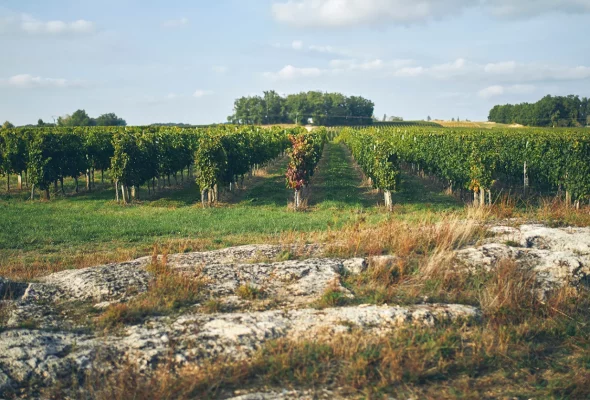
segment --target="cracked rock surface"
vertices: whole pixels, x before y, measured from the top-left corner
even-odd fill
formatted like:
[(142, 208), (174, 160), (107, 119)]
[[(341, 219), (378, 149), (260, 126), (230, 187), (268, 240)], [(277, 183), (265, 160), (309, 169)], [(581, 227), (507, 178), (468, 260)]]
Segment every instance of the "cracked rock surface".
[[(258, 289), (271, 300), (273, 308), (259, 311), (251, 306), (255, 300), (239, 299), (244, 307), (215, 314), (202, 313), (198, 303), (172, 315), (147, 318), (137, 325), (124, 325), (121, 329), (104, 334), (98, 334), (72, 316), (99, 312), (113, 303), (126, 302), (149, 290), (154, 277), (149, 266), (152, 257), (82, 269), (57, 272), (30, 283), (14, 282), (0, 277), (0, 321), (4, 327), (0, 332), (0, 398), (11, 391), (25, 389), (33, 393), (37, 388), (51, 386), (64, 379), (83, 378), (86, 372), (95, 368), (113, 370), (118, 361), (127, 360), (146, 372), (164, 363), (176, 366), (195, 365), (221, 357), (225, 359), (247, 359), (271, 339), (290, 339), (330, 340), (334, 335), (359, 330), (376, 335), (384, 335), (403, 326), (434, 326), (439, 323), (475, 321), (480, 318), (479, 310), (471, 306), (439, 304), (417, 305), (407, 307), (362, 305), (317, 310), (309, 307), (329, 289), (341, 292), (346, 297), (353, 299), (355, 295), (341, 284), (341, 276), (361, 273), (372, 263), (392, 262), (391, 256), (376, 260), (321, 258), (321, 246), (305, 246), (291, 247), (263, 245), (239, 247), (208, 252), (168, 255), (166, 266), (172, 271), (204, 282), (206, 292), (215, 300), (237, 300), (240, 286), (248, 285)], [(305, 392), (239, 393), (245, 399), (270, 398), (315, 398), (313, 394)], [(280, 261), (287, 255), (308, 258)]]
[(34, 382), (41, 382), (46, 385), (53, 384), (63, 377), (81, 373), (97, 363), (106, 355), (135, 363), (142, 369), (154, 368), (159, 362), (171, 362), (177, 365), (193, 363), (222, 356), (227, 359), (244, 359), (251, 355), (267, 341), (280, 338), (295, 339), (328, 339), (335, 334), (348, 332), (353, 329), (361, 329), (373, 334), (382, 335), (405, 325), (430, 326), (443, 322), (477, 320), (480, 312), (474, 307), (459, 305), (443, 305), (433, 304), (404, 307), (374, 306), (361, 306), (324, 309), (276, 310), (252, 313), (202, 314), (191, 314), (173, 318), (151, 318), (143, 324), (129, 327), (121, 334), (103, 337), (73, 332), (53, 332), (37, 330), (11, 330), (0, 333), (0, 380), (6, 387), (11, 385), (22, 386)]
[(523, 225), (518, 228), (500, 226), (489, 229), (497, 235), (481, 246), (468, 248), (457, 251), (456, 256), (461, 262), (473, 268), (484, 268), (492, 271), (499, 261), (503, 259), (515, 260), (519, 265), (532, 269), (545, 290), (568, 285), (573, 287), (590, 286), (590, 228), (550, 228), (540, 225)]

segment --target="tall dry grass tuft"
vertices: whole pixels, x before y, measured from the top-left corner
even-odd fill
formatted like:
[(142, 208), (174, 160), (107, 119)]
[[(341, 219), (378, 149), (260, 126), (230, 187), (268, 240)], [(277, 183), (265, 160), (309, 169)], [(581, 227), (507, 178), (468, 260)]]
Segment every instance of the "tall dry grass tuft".
[(500, 261), (496, 266), (490, 276), (490, 278), (481, 292), (479, 301), (483, 312), (488, 321), (499, 325), (521, 323), (528, 317), (541, 307), (542, 303), (540, 299), (539, 286), (535, 273), (531, 270), (518, 265), (514, 260), (505, 259)]
[(463, 219), (458, 216), (452, 215), (442, 221), (434, 221), (432, 216), (427, 216), (419, 221), (406, 221), (391, 219), (376, 225), (371, 225), (360, 223), (344, 228), (337, 232), (329, 232), (317, 240), (329, 243), (326, 247), (326, 253), (336, 256), (351, 257), (363, 255), (373, 256), (387, 254), (393, 254), (400, 257), (407, 257), (415, 255), (423, 256), (445, 249), (453, 249), (475, 240), (482, 236), (484, 231), (478, 219), (472, 218)]
[(542, 199), (539, 207), (535, 209), (534, 215), (537, 220), (540, 220), (552, 225), (577, 226), (583, 227), (590, 226), (590, 208), (586, 207), (577, 208), (567, 203), (560, 197), (553, 197), (555, 198)]
[[(434, 245), (431, 251), (430, 256), (420, 269), (421, 275), (425, 278), (441, 277), (444, 278), (449, 274), (453, 274), (453, 262), (454, 256), (453, 251), (470, 243), (476, 238), (481, 237), (484, 233), (478, 219), (461, 220), (456, 218), (439, 223), (432, 227), (432, 240)], [(478, 213), (481, 211), (474, 211)]]
[(517, 201), (517, 197), (509, 194), (510, 193), (505, 193), (499, 197), (490, 209), (490, 213), (494, 216), (499, 219), (507, 219), (512, 218), (516, 215)]

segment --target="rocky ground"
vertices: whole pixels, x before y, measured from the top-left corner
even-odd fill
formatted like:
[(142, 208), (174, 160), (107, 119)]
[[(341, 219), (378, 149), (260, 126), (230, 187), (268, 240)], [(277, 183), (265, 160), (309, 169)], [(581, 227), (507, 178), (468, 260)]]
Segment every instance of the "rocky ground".
[[(369, 335), (384, 335), (403, 326), (433, 327), (441, 323), (476, 322), (483, 317), (476, 307), (458, 304), (376, 305), (351, 304), (343, 307), (320, 307), (321, 299), (329, 292), (354, 301), (355, 292), (343, 284), (343, 277), (364, 273), (375, 264), (394, 261), (395, 257), (340, 259), (323, 257), (321, 246), (288, 247), (261, 245), (238, 247), (216, 251), (143, 258), (129, 262), (55, 273), (33, 282), (23, 283), (0, 278), (1, 320), (3, 328), (0, 332), (0, 397), (21, 392), (33, 394), (38, 388), (50, 386), (73, 375), (83, 376), (89, 369), (111, 368), (120, 360), (130, 361), (146, 372), (165, 362), (178, 366), (195, 365), (220, 356), (226, 359), (246, 359), (268, 341), (280, 338), (329, 340), (334, 335), (356, 330), (363, 330)], [(565, 285), (587, 287), (590, 283), (590, 229), (556, 229), (535, 225), (517, 227), (495, 227), (490, 229), (490, 237), (480, 245), (456, 251), (456, 265), (466, 271), (482, 268), (492, 271), (501, 259), (513, 259), (524, 268), (533, 268), (542, 289)], [(154, 263), (165, 266), (165, 271), (200, 281), (207, 298), (169, 314), (148, 316), (139, 323), (124, 324), (118, 329), (106, 331), (95, 329), (91, 322), (94, 317), (118, 304), (125, 304), (149, 292), (156, 275)], [(233, 398), (237, 400), (339, 398), (326, 388), (322, 391), (267, 391), (263, 393), (235, 392)], [(218, 306), (213, 312), (204, 310), (202, 302), (214, 300)]]

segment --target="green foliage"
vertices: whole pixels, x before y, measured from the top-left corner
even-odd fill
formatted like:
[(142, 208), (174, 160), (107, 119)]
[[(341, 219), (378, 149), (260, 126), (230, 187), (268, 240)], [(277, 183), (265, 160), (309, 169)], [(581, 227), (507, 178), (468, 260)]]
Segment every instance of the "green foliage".
[(11, 174), (20, 173), (26, 169), (27, 149), (25, 136), (20, 134), (15, 130), (7, 130), (9, 129), (0, 131), (0, 174)]
[(46, 123), (41, 119), (39, 119), (36, 126), (41, 128), (44, 127), (53, 127), (57, 125), (53, 123)]
[[(57, 126), (64, 127), (79, 127), (102, 126), (107, 127), (126, 126), (127, 124), (125, 120), (119, 117), (114, 113), (103, 114), (96, 118), (92, 118), (82, 109), (76, 111), (71, 115), (66, 115), (58, 118)], [(53, 126), (53, 124), (46, 124), (40, 119), (38, 122), (37, 126), (41, 127), (48, 126)]]
[(464, 129), (400, 128), (371, 128), (359, 130), (348, 129), (341, 131), (342, 138), (351, 148), (354, 156), (366, 175), (372, 178), (376, 187), (386, 190), (393, 188), (396, 160), (419, 166), (425, 171), (447, 181), (457, 188), (461, 187), (469, 190), (490, 189), (496, 180), (509, 184), (522, 182), (524, 162), (526, 162), (531, 182), (538, 186), (551, 189), (561, 186), (571, 193), (573, 199), (584, 199), (590, 197), (590, 132), (582, 128), (570, 130), (543, 129), (527, 130), (483, 130), (468, 128)]
[(392, 191), (396, 191), (398, 187), (400, 173), (398, 152), (394, 144), (389, 140), (389, 136), (386, 129), (371, 129), (357, 130), (348, 128), (341, 132), (341, 139), (350, 149), (354, 157), (363, 171), (372, 181), (375, 187), (383, 190)]
[(139, 129), (134, 131), (118, 131), (113, 137), (114, 154), (111, 163), (112, 174), (115, 180), (127, 187), (140, 186), (154, 177), (158, 176), (158, 149), (157, 134), (152, 132)]
[(81, 109), (74, 112), (71, 116), (67, 115), (63, 117), (59, 117), (57, 122), (58, 126), (65, 127), (72, 127), (89, 126), (93, 126), (93, 121), (88, 115), (85, 110), (81, 110)]
[(212, 189), (217, 185), (228, 185), (247, 173), (253, 166), (262, 164), (275, 158), (288, 147), (288, 134), (294, 130), (278, 128), (266, 129), (249, 126), (243, 127), (225, 126), (212, 127), (201, 132), (196, 143), (195, 164), (197, 171), (197, 183), (202, 190)]
[(28, 166), (29, 176), (31, 183), (42, 190), (48, 190), (51, 183), (58, 180), (60, 173), (60, 169), (59, 165), (60, 159), (60, 142), (58, 133), (49, 131), (41, 131), (37, 134), (31, 135), (31, 139), (29, 143)]
[(516, 123), (524, 125), (546, 127), (578, 127), (587, 124), (590, 113), (590, 99), (572, 95), (566, 96), (550, 96), (549, 94), (536, 103), (523, 103), (515, 105), (510, 104), (494, 106), (490, 112), (488, 119), (492, 122), (509, 124)]
[(302, 187), (307, 185), (321, 157), (327, 136), (327, 132), (325, 128), (321, 128), (308, 132), (304, 129), (295, 132), (288, 137), (292, 145), (288, 151), (290, 160), (286, 175), (287, 183), (287, 187), (299, 191)]
[(8, 121), (5, 121), (3, 125), (2, 126), (3, 129), (9, 129), (14, 128), (14, 125)]
[(273, 124), (286, 123), (307, 124), (311, 118), (314, 125), (332, 126), (341, 125), (363, 125), (370, 124), (375, 104), (369, 100), (357, 96), (347, 97), (339, 93), (327, 93), (311, 91), (306, 93), (293, 94), (283, 98), (274, 91), (266, 91), (263, 96), (243, 97), (236, 100), (234, 104), (234, 114), (227, 118), (229, 122), (236, 124)]
[(94, 120), (94, 125), (97, 126), (126, 126), (127, 124), (125, 120), (121, 118), (119, 118), (116, 114), (112, 113), (108, 113), (106, 114), (100, 115), (99, 117)]

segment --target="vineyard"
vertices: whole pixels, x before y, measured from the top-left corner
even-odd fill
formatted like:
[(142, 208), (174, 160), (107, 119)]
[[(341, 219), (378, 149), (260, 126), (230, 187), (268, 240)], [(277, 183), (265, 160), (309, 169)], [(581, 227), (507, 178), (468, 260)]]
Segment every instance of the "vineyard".
[(293, 160), (289, 168), (289, 184), (298, 194), (301, 187), (307, 184), (320, 157), (326, 135), (321, 129), (311, 133), (302, 128), (285, 129), (279, 128), (265, 129), (254, 127), (222, 126), (202, 129), (156, 128), (86, 128), (10, 129), (0, 131), (0, 173), (7, 176), (7, 191), (10, 191), (10, 175), (18, 175), (18, 188), (22, 190), (23, 178), (31, 187), (31, 199), (35, 198), (35, 187), (43, 191), (46, 199), (50, 199), (50, 188), (52, 184), (57, 194), (59, 182), (64, 193), (63, 180), (69, 177), (75, 180), (77, 193), (79, 176), (86, 176), (86, 190), (91, 191), (93, 187), (95, 171), (100, 171), (104, 182), (104, 171), (109, 171), (115, 188), (117, 201), (128, 202), (132, 199), (138, 199), (138, 188), (145, 185), (150, 193), (170, 184), (171, 176), (177, 181), (179, 173), (182, 182), (186, 174), (188, 179), (194, 179), (200, 188), (203, 206), (217, 201), (220, 187), (232, 189), (244, 181), (244, 176), (280, 155), (289, 148)]
[(479, 205), (492, 204), (492, 189), (497, 188), (521, 188), (525, 192), (532, 187), (545, 192), (549, 191), (564, 192), (568, 204), (574, 201), (577, 207), (590, 197), (590, 132), (584, 129), (560, 130), (546, 130), (542, 129), (518, 130), (498, 129), (492, 130), (409, 128), (384, 128), (346, 129), (341, 132), (341, 138), (348, 146), (364, 172), (372, 181), (375, 187), (384, 191), (386, 205), (391, 206), (390, 196), (398, 187), (398, 179), (401, 167), (405, 167), (423, 176), (429, 174), (438, 177), (447, 187), (449, 192), (467, 190), (473, 192), (474, 203)]
[[(114, 383), (101, 378), (80, 378), (69, 361), (64, 369), (44, 371), (46, 360), (83, 359), (99, 344), (135, 363), (150, 359), (171, 383), (161, 398), (226, 397), (211, 391), (210, 385), (238, 388), (267, 383), (269, 371), (281, 371), (271, 379), (297, 388), (324, 384), (338, 376), (337, 385), (357, 393), (360, 388), (378, 388), (377, 396), (394, 391), (402, 384), (431, 398), (454, 397), (454, 381), (465, 378), (465, 394), (482, 398), (505, 387), (508, 399), (524, 387), (532, 398), (557, 393), (575, 393), (569, 398), (587, 398), (588, 295), (590, 219), (587, 208), (563, 207), (563, 199), (580, 204), (589, 197), (590, 140), (584, 129), (456, 129), (414, 125), (359, 128), (266, 128), (230, 125), (198, 128), (25, 128), (0, 130), (0, 300), (0, 336), (0, 374), (14, 364), (27, 373), (11, 375), (16, 388), (28, 388), (44, 373), (95, 382), (110, 393), (137, 393), (118, 382), (144, 382), (151, 372), (132, 369)], [(235, 364), (216, 350), (233, 340), (232, 354), (259, 348), (254, 364), (244, 358)], [(179, 383), (174, 372), (204, 360), (212, 370)], [(570, 366), (572, 358), (581, 366), (552, 377), (553, 365)], [(545, 387), (530, 379), (531, 361), (537, 374), (552, 380)], [(127, 371), (109, 356), (104, 367)], [(63, 351), (37, 351), (64, 342)], [(349, 376), (361, 376), (363, 384), (351, 386)], [(142, 397), (150, 398), (153, 384), (147, 382)], [(26, 369), (32, 358), (40, 370)], [(396, 372), (385, 378), (375, 370)], [(195, 393), (194, 379), (204, 379)], [(102, 367), (100, 356), (89, 361)], [(539, 226), (536, 221), (564, 227)], [(549, 353), (538, 349), (562, 349)], [(38, 381), (50, 387), (53, 381)]]
[(243, 185), (244, 177), (286, 152), (290, 161), (286, 169), (286, 185), (294, 191), (294, 208), (299, 208), (303, 201), (302, 195), (320, 161), (325, 142), (336, 137), (347, 145), (359, 166), (375, 188), (384, 192), (384, 203), (387, 208), (392, 209), (392, 192), (400, 191), (400, 170), (408, 170), (420, 176), (428, 175), (437, 178), (446, 186), (449, 193), (471, 191), (476, 205), (493, 204), (492, 191), (506, 190), (523, 192), (564, 193), (567, 203), (573, 202), (578, 206), (590, 197), (590, 133), (583, 129), (505, 129), (441, 128), (408, 124), (365, 128), (321, 128), (308, 132), (302, 128), (262, 128), (251, 126), (224, 126), (185, 129), (172, 127), (128, 128), (34, 128), (4, 129), (0, 131), (0, 174), (6, 175), (6, 190), (10, 192), (10, 175), (17, 176), (19, 190), (24, 182), (31, 190), (31, 199), (35, 198), (35, 189), (41, 190), (46, 199), (50, 199), (50, 188), (64, 193), (64, 178), (74, 179), (77, 193), (79, 177), (85, 177), (87, 191), (91, 192), (95, 184), (95, 172), (100, 172), (102, 183), (107, 170), (116, 194), (116, 200), (126, 202), (139, 198), (138, 188), (146, 187), (149, 194), (171, 185), (171, 178), (197, 182), (203, 207), (218, 201), (220, 188), (230, 191)]

